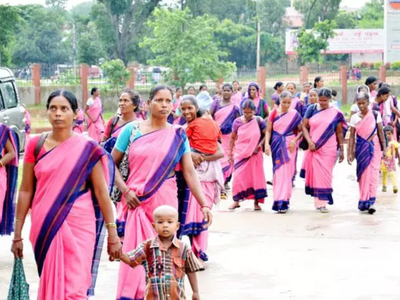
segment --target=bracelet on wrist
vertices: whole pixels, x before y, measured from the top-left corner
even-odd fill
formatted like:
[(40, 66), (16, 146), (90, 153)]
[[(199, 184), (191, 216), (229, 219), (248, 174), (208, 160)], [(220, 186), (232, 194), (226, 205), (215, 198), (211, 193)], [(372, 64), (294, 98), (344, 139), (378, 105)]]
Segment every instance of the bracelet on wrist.
[(118, 243), (120, 241), (118, 240), (114, 242), (112, 242), (108, 241), (108, 245), (114, 245)]
[(23, 241), (23, 238), (18, 238), (20, 239), (13, 239), (12, 242), (18, 242)]
[(116, 223), (108, 223), (104, 226), (108, 229), (109, 228), (117, 228), (117, 227)]
[(4, 165), (2, 161), (0, 159), (0, 168), (4, 167)]
[(206, 208), (210, 209), (211, 211), (211, 208), (210, 207), (206, 205), (203, 205), (202, 204), (201, 209)]

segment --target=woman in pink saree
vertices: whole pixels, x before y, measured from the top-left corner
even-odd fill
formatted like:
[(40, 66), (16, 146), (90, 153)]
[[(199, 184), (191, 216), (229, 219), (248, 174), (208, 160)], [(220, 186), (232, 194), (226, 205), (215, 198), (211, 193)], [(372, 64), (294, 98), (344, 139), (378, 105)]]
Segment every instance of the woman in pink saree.
[(74, 120), (73, 131), (77, 133), (81, 134), (85, 131), (84, 130), (85, 114), (83, 109), (81, 108), (80, 107), (77, 111), (77, 115), (75, 119)]
[(73, 94), (64, 90), (57, 90), (50, 95), (47, 102), (48, 117), (52, 127), (52, 132), (31, 139), (25, 155), (23, 179), (19, 194), (16, 218), (16, 226), (12, 249), (15, 257), (23, 257), (23, 247), (21, 233), (28, 210), (31, 206), (31, 223), (30, 240), (33, 247), (40, 279), (37, 299), (44, 300), (86, 299), (93, 294), (104, 236), (101, 233), (105, 221), (108, 232), (108, 252), (111, 257), (118, 258), (121, 253), (121, 247), (116, 230), (109, 193), (114, 178), (114, 165), (110, 156), (94, 141), (72, 131), (73, 119), (76, 115), (77, 101)]
[[(222, 148), (219, 144), (218, 149), (216, 153), (209, 155), (205, 155), (200, 153), (193, 148), (191, 143), (191, 156), (196, 169), (205, 198), (209, 207), (219, 203), (221, 191), (224, 183), (221, 166), (219, 161), (224, 155)], [(189, 236), (192, 244), (192, 250), (195, 254), (203, 263), (208, 261), (207, 251), (208, 247), (208, 230), (204, 226), (203, 215), (199, 204), (191, 192), (187, 204), (183, 203), (180, 209), (181, 215), (181, 223), (180, 234)], [(198, 118), (202, 118), (202, 111), (201, 111), (195, 97), (191, 96), (183, 96), (181, 104), (181, 111), (183, 116), (187, 121), (189, 125)], [(211, 119), (210, 122), (216, 122)]]
[(332, 188), (332, 173), (335, 165), (338, 149), (340, 149), (339, 160), (339, 164), (344, 160), (343, 141), (347, 128), (347, 124), (342, 113), (330, 104), (332, 96), (331, 90), (324, 88), (319, 91), (318, 104), (312, 105), (308, 108), (303, 121), (303, 134), (309, 145), (309, 152), (304, 163), (306, 186), (305, 190), (307, 194), (314, 197), (316, 209), (323, 213), (328, 212), (326, 204), (333, 205)]
[(369, 109), (369, 96), (365, 93), (359, 93), (357, 96), (357, 104), (360, 111), (352, 116), (350, 122), (351, 131), (350, 132), (350, 140), (348, 150), (348, 162), (350, 166), (355, 157), (357, 161), (357, 180), (359, 184), (360, 198), (358, 208), (361, 211), (366, 211), (370, 214), (374, 214), (376, 210), (374, 206), (379, 184), (379, 173), (382, 155), (382, 148), (386, 157), (386, 145), (382, 123), (382, 119), (379, 113)]
[(264, 172), (264, 168), (262, 147), (266, 131), (266, 122), (260, 117), (255, 115), (256, 107), (252, 100), (247, 100), (242, 103), (243, 116), (236, 119), (233, 126), (233, 131), (231, 137), (229, 158), (234, 163), (233, 182), (233, 197), (234, 203), (228, 208), (232, 210), (240, 207), (239, 201), (250, 199), (254, 199), (254, 210), (258, 211), (261, 210), (259, 203), (264, 203), (264, 198), (267, 197), (266, 182)]
[(225, 188), (229, 188), (227, 185), (231, 178), (233, 170), (233, 165), (229, 158), (230, 142), (231, 135), (232, 131), (233, 122), (240, 116), (240, 108), (232, 102), (231, 98), (233, 90), (232, 84), (224, 84), (222, 88), (223, 94), (222, 100), (218, 100), (214, 101), (212, 105), (210, 110), (210, 114), (220, 127), (222, 135), (222, 147), (224, 151), (224, 156), (221, 160), (221, 165), (223, 172), (225, 184)]
[(269, 113), (268, 102), (264, 99), (262, 99), (260, 95), (261, 93), (259, 86), (255, 83), (250, 83), (247, 92), (248, 96), (243, 98), (242, 102), (241, 102), (240, 106), (242, 106), (243, 102), (247, 101), (248, 100), (252, 100), (256, 108), (255, 113), (256, 116), (259, 116), (266, 121), (267, 121)]
[(233, 91), (231, 99), (234, 104), (238, 106), (240, 106), (240, 104), (242, 101), (243, 96), (240, 90), (239, 91), (240, 86), (239, 82), (235, 80), (235, 81), (232, 82), (233, 87)]
[[(123, 193), (121, 202), (122, 208), (118, 215), (119, 231), (120, 236), (124, 236), (123, 252), (134, 250), (142, 242), (157, 235), (152, 227), (153, 219), (153, 212), (159, 205), (170, 205), (178, 210), (178, 191), (175, 173), (176, 168), (180, 163), (183, 175), (191, 191), (201, 207), (206, 226), (210, 224), (212, 219), (211, 211), (207, 204), (196, 172), (194, 168), (190, 154), (190, 148), (185, 132), (182, 127), (168, 124), (167, 119), (173, 108), (172, 90), (168, 87), (161, 84), (152, 88), (148, 102), (150, 118), (138, 124), (134, 122), (126, 126), (120, 134), (112, 153), (115, 162), (118, 167), (126, 151), (128, 153), (129, 175), (126, 183), (117, 170), (116, 175), (116, 184)], [(117, 299), (143, 299), (145, 294), (145, 269), (141, 266), (133, 269), (125, 264), (120, 264), (117, 293)]]
[(10, 235), (13, 230), (15, 207), (15, 200), (18, 175), (18, 160), (19, 156), (18, 137), (14, 131), (4, 124), (0, 122), (0, 235)]
[(118, 105), (120, 114), (110, 119), (107, 125), (103, 139), (104, 145), (103, 147), (110, 153), (114, 147), (117, 138), (124, 127), (132, 122), (136, 120), (136, 113), (139, 109), (140, 102), (140, 98), (139, 94), (132, 89), (124, 89), (121, 93), (119, 99), (119, 103)]
[(91, 96), (86, 103), (85, 112), (87, 116), (87, 122), (88, 134), (92, 139), (98, 143), (102, 141), (105, 129), (104, 126), (103, 112), (103, 108), (100, 97), (100, 92), (98, 88), (94, 87), (91, 91)]
[(273, 166), (273, 193), (274, 201), (272, 209), (280, 213), (286, 213), (289, 208), (293, 185), (292, 184), (293, 175), (295, 171), (296, 155), (298, 146), (298, 142), (302, 136), (302, 119), (299, 113), (295, 110), (290, 108), (293, 97), (290, 92), (284, 91), (280, 97), (280, 106), (272, 111), (268, 122), (265, 146), (265, 153), (269, 156), (272, 152)]

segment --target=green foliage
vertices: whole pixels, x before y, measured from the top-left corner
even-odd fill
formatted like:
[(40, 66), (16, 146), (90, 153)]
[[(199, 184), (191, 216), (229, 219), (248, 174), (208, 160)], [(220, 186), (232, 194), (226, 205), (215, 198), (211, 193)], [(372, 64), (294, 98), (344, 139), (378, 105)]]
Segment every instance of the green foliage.
[[(111, 57), (120, 59), (127, 63), (128, 59), (126, 52), (129, 44), (135, 36), (139, 35), (142, 31), (145, 23), (148, 18), (161, 1), (162, 0), (139, 0), (135, 1), (121, 0), (98, 0), (100, 6), (104, 6), (100, 9), (106, 12), (100, 16), (99, 16), (101, 20), (108, 21), (104, 23), (97, 21), (98, 32), (106, 34), (100, 34), (103, 44), (106, 45), (109, 43), (109, 49), (112, 53)], [(110, 37), (111, 32), (112, 36)]]
[(90, 2), (83, 2), (75, 6), (71, 9), (71, 14), (73, 15), (82, 16), (86, 16), (86, 17), (90, 16), (91, 10), (94, 3), (89, 1)]
[(123, 61), (119, 59), (114, 59), (116, 60), (112, 60), (105, 63), (101, 66), (103, 70), (104, 71), (105, 71), (110, 82), (116, 87), (117, 91), (124, 86), (129, 79), (130, 73), (126, 68), (124, 63)]
[(392, 70), (400, 70), (400, 61), (396, 61), (396, 62), (391, 63), (390, 68)]
[(250, 18), (255, 17), (256, 6), (253, 1), (245, 0), (183, 0), (179, 0), (176, 6), (182, 9), (188, 8), (192, 13), (195, 17), (204, 15), (206, 14), (211, 15), (216, 17), (220, 20), (229, 19), (234, 20), (238, 23), (243, 23)]
[[(30, 63), (38, 63), (57, 64), (69, 62), (72, 54), (72, 46), (68, 40), (65, 40), (65, 34), (63, 30), (65, 23), (65, 16), (57, 10), (40, 6), (29, 6), (30, 15), (20, 27), (17, 33), (16, 47), (13, 53), (13, 62), (17, 65), (26, 65)], [(24, 11), (23, 5), (19, 10)]]
[(228, 54), (226, 58), (229, 61), (236, 61), (237, 67), (250, 66), (254, 66), (256, 59), (256, 53), (257, 33), (256, 29), (246, 25), (237, 23), (229, 19), (225, 19), (218, 24), (215, 31), (215, 40), (218, 42), (220, 49)]
[(371, 1), (366, 3), (364, 7), (361, 10), (359, 16), (359, 20), (357, 26), (359, 28), (363, 29), (380, 28), (384, 28), (384, 0), (373, 0)]
[(374, 69), (378, 70), (382, 65), (383, 67), (383, 63), (381, 62), (378, 62), (374, 63)]
[(0, 59), (1, 57), (0, 65), (10, 66), (11, 62), (11, 55), (12, 57), (11, 49), (12, 45), (15, 41), (15, 32), (18, 25), (22, 20), (19, 15), (19, 11), (16, 7), (5, 5), (0, 5), (0, 24), (1, 28), (0, 35)]
[(46, 0), (46, 5), (50, 6), (54, 8), (61, 9), (65, 9), (66, 5), (68, 1), (69, 0)]
[(307, 30), (313, 28), (314, 24), (320, 21), (330, 20), (334, 20), (338, 14), (341, 0), (295, 0), (294, 5), (295, 9), (300, 12), (303, 16), (304, 26)]
[(323, 21), (325, 22), (316, 23), (314, 28), (308, 31), (304, 28), (301, 28), (298, 33), (298, 37), (299, 45), (297, 51), (298, 57), (301, 65), (305, 65), (305, 63), (320, 62), (322, 58), (321, 51), (326, 50), (328, 46), (328, 39), (334, 37), (334, 29), (336, 25), (335, 21)]
[(177, 10), (155, 9), (153, 17), (147, 24), (153, 29), (153, 37), (145, 37), (144, 41), (140, 46), (144, 48), (149, 47), (157, 57), (149, 62), (152, 64), (161, 65), (170, 68), (170, 71), (166, 74), (170, 80), (174, 79), (174, 83), (184, 87), (187, 83), (200, 81), (204, 81), (208, 78), (215, 80), (229, 74), (235, 69), (235, 64), (223, 61), (222, 58), (228, 56), (225, 51), (220, 50), (214, 36), (218, 23), (217, 19), (207, 15), (195, 17), (192, 16), (189, 9), (181, 10)]
[(355, 63), (354, 66), (356, 68), (360, 68), (360, 63)]
[(284, 17), (286, 12), (286, 8), (290, 6), (290, 0), (262, 0), (257, 2), (257, 15), (261, 23), (262, 31), (271, 34), (275, 36), (284, 35), (287, 26), (284, 21)]
[(336, 17), (335, 20), (337, 24), (337, 28), (340, 29), (355, 29), (357, 26), (357, 16), (352, 12), (340, 11)]

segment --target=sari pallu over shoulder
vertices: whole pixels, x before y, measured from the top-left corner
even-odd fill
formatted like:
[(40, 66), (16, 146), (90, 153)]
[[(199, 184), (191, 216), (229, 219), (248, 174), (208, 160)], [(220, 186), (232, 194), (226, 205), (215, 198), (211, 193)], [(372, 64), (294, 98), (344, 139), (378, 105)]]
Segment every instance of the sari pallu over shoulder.
[(347, 124), (342, 113), (334, 107), (330, 107), (326, 109), (318, 111), (317, 109), (317, 105), (314, 105), (314, 110), (313, 115), (309, 118), (310, 126), (310, 135), (312, 140), (315, 144), (316, 150), (315, 152), (309, 152), (305, 157), (306, 161), (304, 163), (304, 172), (302, 172), (306, 179), (306, 194), (310, 195), (333, 204), (332, 194), (333, 190), (331, 185), (332, 175), (332, 171), (335, 163), (338, 147), (336, 139), (333, 139), (336, 132), (336, 127), (341, 123), (343, 130), (343, 134), (345, 137), (347, 130)]
[[(13, 232), (14, 228), (13, 226), (14, 222), (15, 208), (15, 201), (17, 185), (18, 175), (19, 146), (18, 135), (11, 129), (5, 125), (0, 123), (0, 159), (7, 141), (10, 140), (14, 148), (15, 153), (15, 157), (10, 163), (5, 166), (7, 177), (7, 182), (5, 195), (3, 204), (0, 208), (0, 235), (9, 235)], [(1, 198), (0, 201), (1, 204)]]
[[(34, 169), (36, 180), (36, 188), (34, 198), (32, 202), (32, 225), (30, 239), (33, 245), (39, 276), (41, 277), (47, 254), (55, 238), (67, 219), (77, 200), (84, 198), (91, 188), (88, 183), (83, 189), (95, 165), (101, 160), (105, 174), (105, 178), (110, 191), (114, 181), (114, 164), (112, 158), (96, 143), (81, 135), (77, 134), (40, 157)], [(96, 241), (90, 255), (92, 259), (92, 287), (88, 287), (88, 296), (93, 294), (104, 236), (101, 232), (105, 224), (94, 192), (90, 192), (94, 211)], [(73, 153), (76, 155), (70, 155), (66, 153)]]
[(109, 153), (111, 153), (115, 145), (117, 138), (124, 127), (132, 122), (133, 121), (129, 122), (128, 122), (118, 127), (114, 128), (110, 138), (104, 143), (103, 148)]
[[(286, 147), (286, 136), (293, 133), (301, 122), (302, 120), (301, 116), (294, 110), (292, 110), (280, 116), (279, 115), (274, 119), (273, 124), (273, 131), (271, 145), (271, 150), (273, 161), (273, 170), (274, 172), (281, 166), (289, 161), (289, 155), (288, 150)], [(278, 128), (282, 126), (287, 126), (285, 129)], [(283, 125), (287, 123), (289, 125)]]
[(235, 143), (234, 152), (234, 162), (233, 185), (233, 189), (232, 193), (234, 201), (240, 201), (246, 199), (259, 199), (262, 204), (266, 196), (267, 198), (266, 183), (263, 168), (263, 161), (262, 152), (254, 153), (255, 148), (256, 149), (261, 138), (261, 130), (258, 118), (262, 118), (257, 116), (248, 122), (242, 125), (238, 129), (238, 137)]
[(218, 106), (214, 114), (214, 119), (218, 124), (220, 126), (221, 132), (224, 135), (232, 133), (232, 126), (235, 119), (240, 115), (240, 111), (239, 107), (238, 107), (232, 103), (228, 105), (222, 106), (221, 107), (219, 102)]
[(357, 136), (356, 141), (355, 157), (357, 161), (357, 181), (359, 182), (361, 177), (370, 164), (374, 155), (374, 142), (372, 138), (377, 132), (377, 127), (375, 118), (372, 111), (368, 111), (370, 112), (357, 124), (356, 128), (356, 132)]
[[(181, 126), (174, 125), (169, 128), (149, 133), (141, 136), (132, 142), (128, 151), (129, 163), (129, 176), (127, 180), (127, 184), (136, 194), (141, 202), (145, 201), (150, 198), (171, 175), (184, 154), (185, 149), (184, 144), (186, 139), (186, 134), (184, 130)], [(128, 208), (123, 197), (121, 200), (121, 210), (120, 217), (117, 221), (118, 225), (118, 232), (121, 237), (124, 236), (126, 217), (128, 212)], [(154, 149), (157, 149), (157, 155), (153, 157)]]

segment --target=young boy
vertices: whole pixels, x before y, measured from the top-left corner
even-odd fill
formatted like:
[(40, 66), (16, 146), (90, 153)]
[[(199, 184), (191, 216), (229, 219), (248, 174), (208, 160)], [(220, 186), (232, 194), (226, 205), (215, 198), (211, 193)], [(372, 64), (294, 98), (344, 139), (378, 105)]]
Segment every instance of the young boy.
[(193, 292), (192, 300), (200, 300), (197, 282), (196, 272), (204, 268), (188, 246), (175, 237), (175, 235), (180, 226), (178, 219), (178, 212), (171, 206), (163, 205), (154, 210), (153, 218), (154, 220), (153, 226), (158, 234), (155, 238), (150, 239), (142, 243), (137, 249), (122, 255), (121, 260), (133, 268), (140, 265), (144, 266), (146, 273), (146, 290), (145, 299), (149, 300), (158, 299), (163, 299), (178, 300), (185, 299), (184, 279), (186, 272)]
[(387, 158), (382, 158), (381, 169), (383, 177), (383, 187), (382, 191), (387, 193), (387, 179), (389, 174), (390, 176), (393, 187), (393, 192), (396, 193), (398, 192), (397, 180), (396, 175), (396, 157), (399, 157), (399, 167), (400, 165), (399, 144), (393, 137), (393, 126), (385, 126), (384, 131), (387, 137), (388, 145)]

